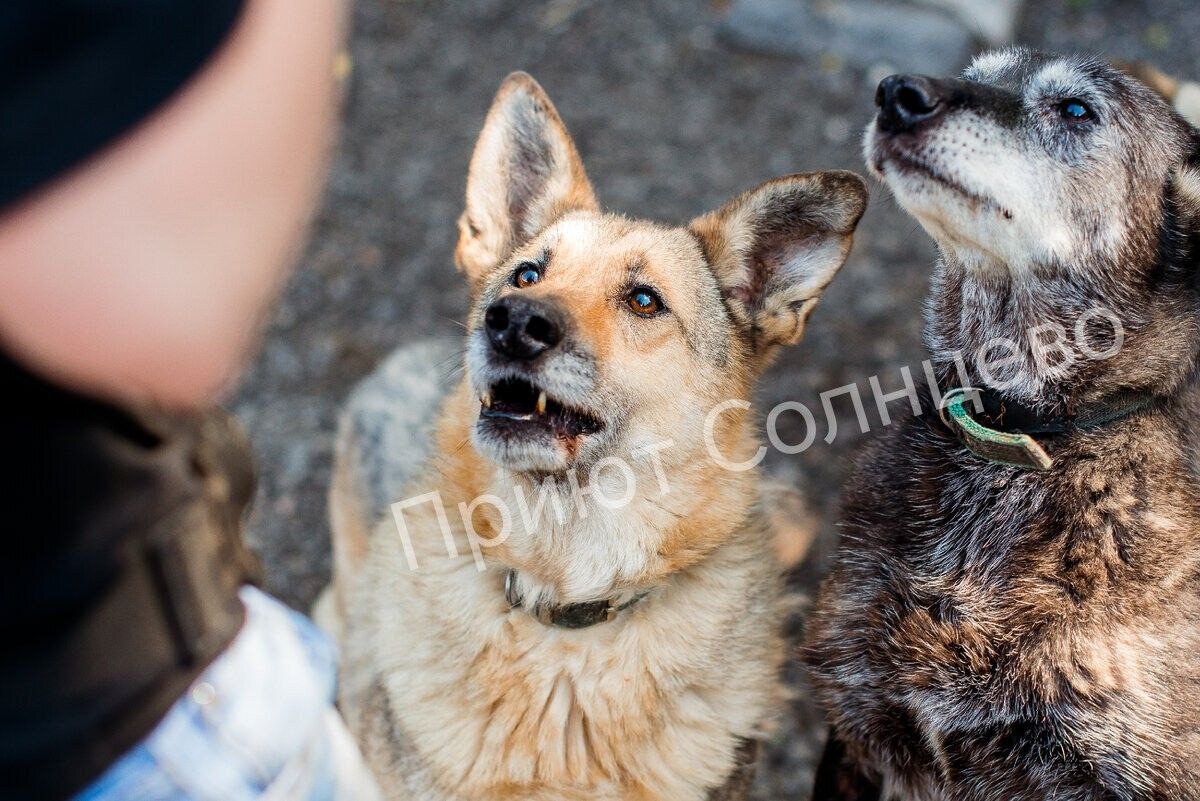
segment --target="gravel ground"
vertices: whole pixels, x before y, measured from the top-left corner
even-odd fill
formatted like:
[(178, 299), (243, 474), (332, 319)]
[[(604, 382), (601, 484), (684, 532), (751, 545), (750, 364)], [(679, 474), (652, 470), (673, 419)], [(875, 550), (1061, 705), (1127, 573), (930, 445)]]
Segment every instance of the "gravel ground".
[[(325, 497), (336, 414), (349, 390), (395, 345), (418, 338), (456, 333), (467, 296), (450, 257), (469, 153), (494, 89), (509, 70), (527, 69), (547, 87), (575, 137), (602, 201), (612, 210), (667, 220), (684, 221), (763, 179), (787, 172), (832, 168), (862, 169), (858, 143), (879, 75), (826, 56), (809, 61), (740, 54), (723, 46), (717, 32), (724, 4), (689, 0), (642, 2), (607, 0), (370, 0), (357, 6), (351, 52), (354, 65), (340, 146), (310, 244), (270, 323), (262, 352), (252, 365), (233, 403), (257, 445), (263, 479), (249, 534), (266, 562), (268, 588), (295, 606), (305, 609), (327, 579), (329, 562)], [(867, 378), (879, 374), (885, 391), (900, 386), (899, 367), (921, 365), (920, 309), (934, 250), (926, 237), (878, 187), (849, 262), (814, 315), (805, 342), (782, 358), (762, 384), (762, 405), (795, 398), (819, 410), (819, 392), (858, 382), (877, 426)], [(1200, 76), (1200, 18), (1193, 0), (1058, 0), (1030, 3), (1018, 29), (1020, 41), (1050, 49), (1091, 50), (1113, 57), (1144, 57), (1179, 75)], [(771, 456), (769, 470), (803, 488), (821, 529), (817, 545), (795, 578), (796, 587), (810, 592), (836, 537), (832, 521), (839, 486), (864, 439), (845, 400), (835, 443), (818, 443), (799, 457)], [(805, 700), (802, 676), (793, 668), (798, 700), (767, 751), (756, 791), (756, 799), (806, 798), (821, 733), (820, 716)]]

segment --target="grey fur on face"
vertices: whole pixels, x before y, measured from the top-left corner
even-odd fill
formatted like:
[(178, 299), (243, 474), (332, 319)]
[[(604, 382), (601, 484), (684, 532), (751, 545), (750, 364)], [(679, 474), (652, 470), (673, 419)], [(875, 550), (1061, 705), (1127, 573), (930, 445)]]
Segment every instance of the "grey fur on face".
[[(959, 80), (914, 77), (938, 104), (932, 118), (910, 131), (889, 131), (882, 117), (866, 130), (865, 153), (869, 166), (937, 242), (942, 255), (936, 268), (926, 341), (936, 361), (946, 366), (953, 352), (975, 353), (997, 336), (1022, 342), (1031, 328), (1052, 323), (1068, 328), (1091, 308), (1113, 311), (1137, 340), (1154, 340), (1161, 356), (1139, 366), (1126, 357), (1118, 359), (1123, 369), (1140, 374), (1138, 384), (1180, 379), (1190, 361), (1187, 343), (1176, 343), (1178, 315), (1162, 307), (1191, 301), (1172, 286), (1187, 280), (1186, 269), (1176, 269), (1178, 241), (1190, 235), (1196, 169), (1187, 165), (1200, 151), (1196, 132), (1147, 86), (1092, 58), (1055, 56), (1015, 48), (980, 56)], [(1024, 381), (1016, 381), (1015, 393), (1027, 401), (1048, 401), (1080, 377), (1074, 370), (1046, 381), (1026, 351)], [(1086, 113), (1082, 120), (1068, 116), (1069, 104), (1080, 104)]]
[[(1047, 472), (1026, 472), (976, 458), (931, 413), (897, 422), (861, 461), (844, 494), (842, 546), (809, 626), (805, 656), (844, 753), (836, 786), (869, 792), (840, 798), (975, 800), (1200, 799), (1200, 494), (1197, 490), (1196, 370), (1200, 341), (1200, 179), (1200, 136), (1147, 87), (1094, 59), (1009, 50), (983, 56), (958, 80), (907, 76), (892, 85), (865, 144), (868, 163), (941, 248), (927, 305), (926, 339), (944, 389), (957, 383), (953, 356), (973, 354), (997, 337), (1023, 341), (1031, 328), (1051, 324), (1069, 330), (1087, 309), (1106, 308), (1122, 322), (1124, 344), (1111, 359), (1076, 361), (1046, 372), (1026, 353), (1003, 391), (1006, 397), (1049, 413), (1070, 410), (1128, 388), (1154, 395), (1152, 408), (1101, 428), (1038, 438), (1055, 462)], [(969, 357), (966, 380), (987, 384)], [(895, 92), (912, 90), (898, 110)]]

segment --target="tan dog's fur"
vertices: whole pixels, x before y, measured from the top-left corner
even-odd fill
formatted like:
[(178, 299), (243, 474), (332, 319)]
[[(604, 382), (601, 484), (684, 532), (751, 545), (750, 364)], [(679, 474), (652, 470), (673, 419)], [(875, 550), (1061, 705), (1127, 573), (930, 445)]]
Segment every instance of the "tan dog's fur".
[[(707, 457), (703, 424), (710, 409), (728, 399), (746, 399), (777, 346), (797, 342), (817, 298), (844, 261), (866, 200), (863, 182), (847, 172), (791, 176), (767, 184), (681, 229), (601, 213), (570, 138), (545, 94), (530, 77), (517, 74), (502, 85), (472, 159), (457, 259), (472, 287), (465, 380), (442, 396), (432, 438), (395, 434), (397, 416), (425, 403), (419, 379), (405, 378), (405, 351), (374, 379), (385, 397), (356, 396), (343, 422), (332, 494), (338, 622), (345, 650), (342, 705), (389, 798), (425, 801), (528, 799), (539, 801), (702, 801), (717, 792), (733, 771), (740, 742), (759, 736), (778, 699), (780, 569), (756, 470), (727, 471)], [(602, 432), (559, 442), (538, 456), (562, 469), (523, 471), (478, 432), (491, 355), (479, 328), (487, 305), (515, 292), (553, 304), (571, 318), (571, 351), (585, 356), (590, 372), (580, 403), (605, 421)], [(614, 620), (576, 631), (550, 627), (505, 602), (503, 568), (518, 569), (522, 597), (564, 604), (647, 590), (649, 595)], [(633, 501), (618, 508), (578, 503), (562, 477), (622, 457), (636, 478)], [(712, 437), (725, 460), (748, 461), (758, 448), (751, 415), (736, 407), (719, 416)], [(435, 503), (415, 504), (404, 513), (419, 569), (410, 570), (396, 524), (390, 517), (373, 527), (382, 504), (437, 493), (460, 558), (449, 558)], [(634, 279), (659, 288), (670, 311), (649, 320), (630, 313), (620, 298)], [(513, 510), (509, 535), (495, 503), (478, 504), (468, 513), (479, 536), (504, 540), (481, 550), (489, 569), (478, 572), (460, 510), (489, 495)], [(540, 257), (546, 264), (544, 281), (520, 290), (510, 279), (514, 266)], [(516, 510), (534, 506), (541, 491), (549, 499), (534, 525)], [(653, 461), (636, 457), (639, 447), (671, 440)]]

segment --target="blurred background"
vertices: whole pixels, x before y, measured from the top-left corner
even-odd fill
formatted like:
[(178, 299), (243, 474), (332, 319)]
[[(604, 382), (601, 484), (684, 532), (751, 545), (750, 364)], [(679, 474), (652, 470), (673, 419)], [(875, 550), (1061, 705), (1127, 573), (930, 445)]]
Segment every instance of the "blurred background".
[[(865, 172), (858, 150), (877, 81), (893, 71), (956, 72), (987, 45), (1011, 41), (1051, 50), (1090, 51), (1115, 59), (1145, 59), (1178, 76), (1200, 79), (1200, 11), (1195, 0), (873, 0), (658, 0), (359, 0), (345, 68), (350, 70), (341, 142), (309, 246), (270, 321), (266, 341), (232, 403), (256, 443), (262, 481), (249, 533), (266, 564), (268, 589), (299, 608), (307, 608), (329, 576), (326, 494), (337, 413), (350, 389), (396, 345), (426, 336), (456, 336), (466, 307), (466, 289), (453, 265), (452, 251), (470, 151), (494, 91), (508, 71), (526, 69), (546, 87), (576, 140), (601, 201), (610, 211), (683, 222), (764, 179), (789, 172), (842, 168)], [(867, 380), (877, 374), (885, 392), (901, 387), (900, 366), (921, 369), (921, 303), (934, 254), (929, 238), (876, 185), (851, 257), (811, 320), (804, 343), (785, 353), (761, 386), (762, 407), (795, 398), (819, 413), (819, 393), (854, 382), (860, 386), (871, 422), (879, 424)], [(834, 543), (837, 490), (864, 440), (848, 401), (840, 397), (839, 435), (831, 445), (820, 439), (801, 456), (770, 455), (769, 471), (803, 489), (819, 539), (794, 580), (797, 590), (811, 593)], [(760, 768), (756, 799), (806, 798), (823, 733), (819, 714), (806, 701), (802, 676), (792, 667), (795, 712), (784, 716)], [(804, 432), (783, 430), (785, 440), (798, 441)]]

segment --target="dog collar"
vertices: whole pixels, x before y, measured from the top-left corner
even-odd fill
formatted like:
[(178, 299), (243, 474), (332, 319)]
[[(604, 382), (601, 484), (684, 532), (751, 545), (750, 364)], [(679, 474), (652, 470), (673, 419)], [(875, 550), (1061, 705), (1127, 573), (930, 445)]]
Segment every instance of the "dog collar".
[[(592, 601), (561, 605), (538, 603), (526, 609), (532, 616), (544, 625), (570, 629), (581, 629), (613, 620), (618, 613), (627, 609), (645, 598), (648, 592), (643, 592), (622, 603), (618, 596)], [(517, 572), (511, 569), (505, 575), (504, 595), (512, 609), (525, 607), (516, 585)]]
[(1086, 405), (1063, 414), (1047, 414), (1036, 408), (1005, 397), (994, 390), (960, 387), (944, 394), (939, 413), (944, 425), (957, 435), (969, 451), (989, 461), (1029, 470), (1045, 471), (1051, 468), (1053, 460), (1033, 435), (1057, 435), (1079, 430), (1091, 430), (1119, 421), (1148, 408), (1157, 401), (1157, 396), (1146, 390), (1122, 390), (1096, 403)]

